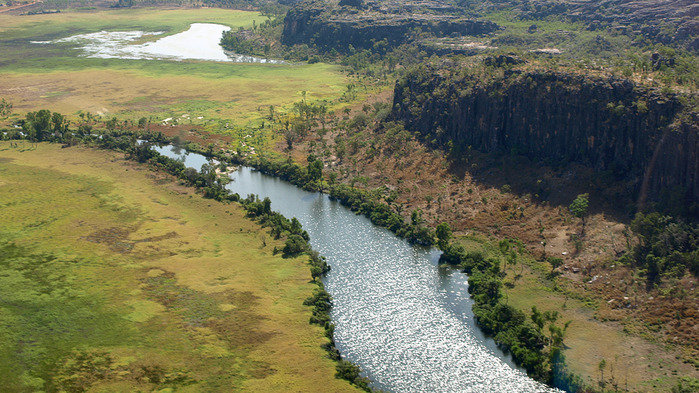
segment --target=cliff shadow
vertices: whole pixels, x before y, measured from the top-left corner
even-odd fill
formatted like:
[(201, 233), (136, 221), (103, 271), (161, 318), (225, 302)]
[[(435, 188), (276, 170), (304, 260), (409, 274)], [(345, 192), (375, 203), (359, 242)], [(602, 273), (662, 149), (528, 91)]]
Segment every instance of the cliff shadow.
[(528, 199), (535, 203), (567, 209), (570, 204), (578, 195), (586, 193), (590, 195), (589, 214), (603, 213), (608, 217), (620, 222), (629, 223), (636, 211), (636, 201), (640, 179), (626, 178), (612, 171), (598, 171), (580, 164), (548, 162), (544, 159), (533, 160), (521, 155), (498, 153), (485, 153), (471, 151), (456, 157), (449, 157), (449, 173), (459, 179), (465, 179), (469, 174), (476, 184), (498, 189), (502, 192), (511, 193), (521, 198)]

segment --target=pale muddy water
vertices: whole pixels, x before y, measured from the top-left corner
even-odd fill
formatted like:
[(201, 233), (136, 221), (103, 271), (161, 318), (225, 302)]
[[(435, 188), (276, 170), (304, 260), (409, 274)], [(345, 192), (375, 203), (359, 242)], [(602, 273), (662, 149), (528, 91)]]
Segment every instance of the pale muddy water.
[(225, 51), (219, 44), (223, 32), (231, 30), (228, 26), (206, 23), (193, 23), (187, 31), (169, 36), (163, 37), (155, 41), (138, 44), (136, 43), (152, 36), (159, 36), (164, 32), (153, 32), (133, 31), (111, 32), (104, 31), (77, 35), (52, 41), (32, 41), (36, 44), (67, 43), (73, 43), (84, 52), (84, 57), (111, 59), (109, 58), (147, 60), (193, 60), (229, 62), (264, 63), (283, 63), (280, 61), (236, 54)]

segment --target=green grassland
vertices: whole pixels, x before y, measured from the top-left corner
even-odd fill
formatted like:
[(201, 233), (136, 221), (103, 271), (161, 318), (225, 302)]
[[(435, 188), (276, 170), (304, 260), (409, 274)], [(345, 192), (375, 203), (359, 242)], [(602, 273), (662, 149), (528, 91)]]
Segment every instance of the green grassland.
[(37, 148), (13, 147), (3, 141), (0, 145), (0, 309), (0, 390), (17, 392), (50, 391), (176, 391), (180, 392), (279, 391), (314, 391), (320, 386), (328, 392), (353, 391), (348, 383), (334, 378), (334, 363), (325, 356), (323, 330), (308, 324), (310, 309), (302, 304), (314, 287), (305, 258), (283, 259), (272, 254), (275, 241), (267, 239), (264, 247), (259, 226), (246, 219), (240, 207), (205, 200), (167, 176), (126, 161), (120, 154), (80, 148), (61, 149), (58, 145), (40, 144)]
[(103, 30), (110, 31), (126, 31), (130, 30), (161, 31), (172, 34), (187, 30), (191, 23), (217, 23), (236, 28), (240, 26), (251, 26), (254, 20), (260, 22), (266, 18), (257, 12), (218, 9), (212, 8), (188, 9), (161, 9), (157, 8), (147, 9), (133, 9), (93, 10), (83, 11), (75, 10), (56, 14), (19, 16), (7, 15), (0, 16), (2, 23), (0, 29), (3, 41), (24, 39), (39, 40), (47, 40)]
[(253, 20), (261, 21), (265, 18), (256, 12), (213, 9), (149, 10), (139, 9), (80, 12), (27, 16), (0, 15), (0, 76), (3, 80), (0, 96), (13, 103), (16, 117), (40, 109), (49, 109), (76, 118), (79, 111), (127, 120), (136, 120), (141, 117), (151, 117), (156, 121), (169, 117), (182, 119), (182, 115), (189, 115), (187, 123), (204, 126), (213, 132), (222, 132), (223, 124), (246, 125), (257, 122), (267, 114), (270, 104), (281, 110), (300, 100), (304, 90), (309, 100), (332, 99), (340, 97), (348, 82), (338, 67), (325, 64), (289, 64), (279, 65), (223, 63), (196, 61), (173, 61), (98, 59), (82, 57), (73, 44), (34, 44), (30, 41), (45, 41), (89, 32), (138, 30), (177, 33), (188, 29), (189, 24), (197, 22), (220, 23), (234, 28), (252, 25)]

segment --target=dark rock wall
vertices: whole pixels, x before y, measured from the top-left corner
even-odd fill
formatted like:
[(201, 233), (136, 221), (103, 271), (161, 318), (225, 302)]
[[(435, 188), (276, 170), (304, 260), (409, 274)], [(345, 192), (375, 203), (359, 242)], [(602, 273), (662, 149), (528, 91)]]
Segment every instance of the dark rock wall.
[(423, 67), (397, 82), (395, 89), (393, 117), (405, 122), (407, 129), (420, 132), (427, 140), (445, 147), (452, 146), (458, 152), (470, 147), (480, 151), (505, 154), (521, 154), (554, 166), (575, 162), (602, 171), (611, 171), (617, 176), (633, 183), (640, 201), (657, 199), (664, 190), (682, 187), (696, 203), (699, 198), (699, 121), (691, 118), (676, 96), (637, 86), (628, 80), (616, 78), (601, 78), (551, 72), (520, 73), (499, 71), (499, 75), (477, 77), (467, 74), (444, 76), (445, 72)]
[(403, 13), (377, 12), (370, 10), (358, 10), (348, 7), (339, 7), (318, 0), (299, 3), (286, 14), (281, 41), (286, 45), (301, 44), (315, 45), (322, 49), (328, 50), (333, 48), (340, 52), (346, 52), (350, 44), (357, 49), (371, 49), (375, 42), (385, 40), (389, 46), (395, 46), (407, 42), (415, 29), (431, 33), (438, 37), (448, 36), (453, 34), (464, 35), (483, 35), (499, 30), (499, 26), (493, 22), (471, 20), (450, 15), (410, 14)]
[(532, 21), (552, 16), (563, 16), (572, 21), (580, 21), (586, 24), (589, 30), (596, 30), (609, 28), (632, 37), (642, 35), (646, 38), (654, 41), (686, 48), (695, 52), (699, 51), (699, 3), (695, 0), (596, 0), (592, 1), (588, 0), (533, 0), (514, 4), (519, 10), (522, 19)]

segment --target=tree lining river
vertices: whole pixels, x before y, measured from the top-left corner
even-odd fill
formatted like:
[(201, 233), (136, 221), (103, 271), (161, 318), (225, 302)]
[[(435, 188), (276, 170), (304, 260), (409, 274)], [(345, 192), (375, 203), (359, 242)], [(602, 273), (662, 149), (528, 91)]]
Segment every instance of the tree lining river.
[[(373, 225), (368, 218), (360, 216), (323, 194), (307, 192), (281, 180), (259, 173), (248, 167), (241, 167), (230, 175), (233, 181), (226, 187), (244, 197), (253, 194), (272, 199), (272, 209), (290, 218), (296, 216), (310, 236), (312, 247), (326, 257), (332, 269), (324, 280), (327, 291), (333, 296), (334, 304), (331, 316), (335, 325), (336, 346), (345, 358), (360, 366), (373, 382), (372, 387), (394, 392), (551, 392), (556, 391), (527, 377), (525, 373), (515, 368), (510, 359), (497, 348), (492, 340), (485, 337), (475, 325), (467, 285), (467, 277), (458, 270), (437, 266), (438, 250), (412, 246), (385, 229)], [(198, 168), (207, 161), (205, 157), (188, 153), (184, 158), (186, 166)], [(157, 149), (161, 154), (174, 158), (183, 157), (181, 153), (166, 147)]]

